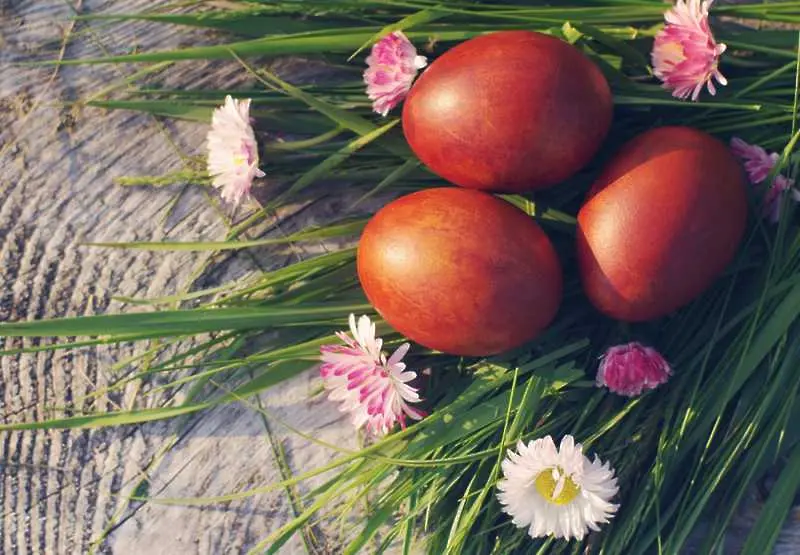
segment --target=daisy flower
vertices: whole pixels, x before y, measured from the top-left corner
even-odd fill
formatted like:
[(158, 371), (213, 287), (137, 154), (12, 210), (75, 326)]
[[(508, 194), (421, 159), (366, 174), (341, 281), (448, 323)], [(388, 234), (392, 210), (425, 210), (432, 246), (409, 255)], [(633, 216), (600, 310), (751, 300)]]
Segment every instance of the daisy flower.
[(733, 153), (742, 160), (749, 179), (754, 185), (763, 182), (767, 177), (779, 159), (779, 155), (775, 153), (768, 154), (762, 147), (749, 144), (737, 137), (731, 139), (730, 146)]
[(608, 349), (602, 358), (596, 379), (596, 386), (605, 387), (617, 394), (630, 397), (639, 396), (644, 390), (653, 389), (666, 382), (672, 373), (670, 366), (662, 356), (654, 349), (635, 342), (615, 346)]
[(764, 196), (763, 203), (763, 214), (770, 222), (775, 223), (779, 222), (782, 206), (783, 194), (788, 190), (790, 198), (796, 202), (800, 201), (800, 192), (794, 186), (794, 180), (779, 174), (775, 178)]
[(599, 525), (608, 522), (616, 513), (618, 506), (609, 502), (618, 492), (617, 480), (608, 463), (603, 464), (595, 455), (594, 462), (582, 454), (582, 444), (575, 444), (572, 435), (563, 436), (558, 450), (549, 435), (525, 444), (519, 441), (516, 452), (509, 450), (502, 464), (503, 479), (498, 482), (498, 498), (505, 512), (512, 517), (512, 522), (519, 528), (527, 527), (529, 535), (533, 538), (549, 536), (566, 539), (582, 539), (590, 530), (599, 531)]
[[(739, 138), (734, 137), (730, 144), (732, 152), (743, 161), (744, 168), (748, 176), (749, 181), (754, 185), (764, 184), (780, 157), (777, 153), (767, 153), (762, 147), (749, 144)], [(774, 223), (778, 222), (780, 216), (783, 196), (785, 191), (789, 191), (790, 197), (795, 201), (800, 201), (800, 192), (794, 186), (794, 180), (778, 173), (764, 194), (763, 205), (763, 215), (770, 221)]]
[(259, 160), (257, 144), (249, 115), (250, 99), (242, 100), (235, 99), (228, 95), (224, 104), (214, 110), (211, 128), (207, 135), (208, 161), (208, 172), (213, 178), (212, 183), (214, 187), (221, 189), (221, 195), (224, 200), (236, 204), (249, 193), (254, 178), (264, 177), (264, 173), (258, 168)]
[(684, 99), (690, 96), (693, 101), (697, 100), (704, 86), (708, 88), (709, 94), (715, 95), (714, 79), (724, 86), (728, 82), (718, 69), (719, 56), (726, 50), (726, 44), (717, 44), (710, 29), (708, 19), (711, 0), (677, 0), (676, 4), (665, 15), (666, 26), (656, 35), (651, 56), (654, 73), (663, 83), (664, 88), (672, 91), (674, 97)]
[(364, 78), (369, 99), (373, 101), (373, 110), (383, 116), (396, 106), (406, 97), (419, 70), (427, 65), (427, 58), (418, 54), (416, 49), (402, 31), (396, 31), (385, 36), (373, 45), (370, 56), (365, 60), (368, 66), (364, 73)]
[(330, 400), (340, 402), (340, 411), (350, 413), (353, 425), (358, 429), (363, 427), (374, 436), (387, 435), (398, 421), (402, 429), (406, 428), (406, 417), (416, 420), (422, 419), (426, 413), (408, 404), (421, 402), (417, 389), (408, 384), (418, 376), (415, 372), (408, 370), (402, 360), (411, 346), (407, 343), (402, 344), (388, 359), (382, 349), (382, 340), (376, 337), (376, 327), (367, 316), (361, 316), (356, 324), (355, 316), (351, 314), (349, 319), (350, 333), (336, 332), (345, 345), (325, 345), (321, 347), (321, 374)]

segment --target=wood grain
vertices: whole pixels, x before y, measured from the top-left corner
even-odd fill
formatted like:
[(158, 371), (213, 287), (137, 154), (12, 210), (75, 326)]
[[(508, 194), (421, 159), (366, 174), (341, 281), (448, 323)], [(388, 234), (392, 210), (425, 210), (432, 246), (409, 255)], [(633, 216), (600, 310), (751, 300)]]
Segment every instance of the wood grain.
[[(16, 66), (9, 63), (57, 56), (72, 13), (65, 1), (6, 1), (0, 5), (0, 88), (2, 112), (0, 123), (0, 321), (132, 310), (113, 300), (112, 296), (154, 297), (178, 292), (201, 255), (94, 249), (81, 246), (81, 241), (187, 240), (220, 239), (225, 229), (199, 190), (189, 190), (179, 203), (182, 221), (161, 222), (166, 206), (180, 189), (122, 188), (111, 183), (116, 176), (159, 174), (181, 168), (180, 150), (191, 155), (200, 153), (206, 129), (201, 125), (158, 121), (146, 115), (88, 109), (73, 112), (62, 103), (83, 97), (135, 71), (133, 66), (63, 66), (54, 77), (53, 68)], [(234, 503), (200, 508), (130, 503), (125, 500), (144, 479), (153, 497), (189, 497), (227, 494), (282, 480), (262, 415), (250, 406), (230, 405), (189, 420), (104, 430), (7, 433), (0, 435), (0, 553), (142, 553), (238, 553), (249, 548), (293, 517), (291, 506), (283, 490)], [(128, 345), (10, 356), (0, 358), (0, 409), (5, 422), (45, 418), (50, 407), (111, 410), (145, 400), (153, 407), (164, 401), (164, 395), (138, 395), (134, 384), (120, 392), (100, 397), (94, 404), (79, 399), (112, 383), (110, 365), (144, 349)], [(142, 22), (111, 25), (107, 23), (77, 23), (65, 51), (67, 58), (125, 52), (133, 44), (152, 50), (211, 41), (209, 34)], [(308, 400), (317, 381), (309, 374), (261, 397), (262, 404), (303, 430), (342, 446), (353, 444), (352, 433), (331, 404)], [(195, 63), (177, 65), (162, 80), (174, 86), (225, 86), (243, 82), (243, 73), (235, 63)], [(334, 454), (275, 429), (274, 440), (287, 446), (289, 463), (300, 472), (327, 463)], [(151, 1), (83, 2), (81, 13), (132, 12), (154, 7)], [(254, 272), (255, 262), (244, 256), (233, 256), (209, 280)], [(320, 553), (335, 551), (336, 528), (320, 533)], [(35, 346), (36, 340), (4, 339), (3, 349)], [(299, 536), (284, 547), (285, 553), (305, 553)], [(269, 267), (287, 263), (285, 255), (259, 262)], [(315, 209), (317, 217), (334, 208), (323, 203)], [(281, 225), (298, 228), (302, 222), (288, 221)]]

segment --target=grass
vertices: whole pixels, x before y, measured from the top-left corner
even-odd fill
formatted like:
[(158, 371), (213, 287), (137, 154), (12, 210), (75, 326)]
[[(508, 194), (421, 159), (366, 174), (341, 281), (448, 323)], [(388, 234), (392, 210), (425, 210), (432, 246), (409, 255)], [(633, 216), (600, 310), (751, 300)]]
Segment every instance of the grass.
[[(797, 393), (800, 381), (795, 365), (800, 353), (800, 234), (790, 202), (777, 229), (759, 220), (756, 197), (744, 247), (729, 271), (701, 298), (672, 316), (646, 324), (622, 327), (600, 316), (586, 304), (576, 280), (568, 277), (560, 316), (545, 334), (519, 350), (487, 359), (453, 357), (415, 347), (408, 361), (413, 368), (433, 368), (426, 396), (430, 417), (356, 452), (325, 444), (339, 455), (327, 465), (264, 486), (212, 498), (166, 499), (142, 487), (132, 502), (198, 505), (238, 500), (281, 489), (292, 492), (295, 518), (254, 547), (253, 552), (277, 552), (296, 533), (311, 547), (316, 519), (344, 517), (377, 491), (361, 529), (346, 531), (345, 554), (398, 543), (404, 552), (457, 553), (677, 553), (700, 521), (707, 523), (702, 552), (718, 551), (735, 509), (751, 486), (774, 467), (781, 467), (778, 482), (745, 544), (745, 553), (764, 552), (774, 543), (798, 486)], [(599, 165), (626, 138), (658, 124), (685, 124), (705, 129), (727, 141), (733, 134), (782, 152), (779, 170), (797, 176), (798, 32), (718, 26), (717, 38), (730, 46), (722, 66), (730, 85), (695, 104), (672, 99), (651, 80), (647, 53), (666, 6), (653, 0), (604, 0), (533, 7), (525, 3), (338, 0), (333, 2), (241, 1), (210, 9), (200, 3), (190, 12), (104, 15), (113, 20), (144, 19), (162, 24), (206, 27), (220, 32), (217, 45), (55, 63), (139, 63), (140, 71), (84, 101), (88, 105), (205, 122), (226, 93), (252, 97), (258, 128), (287, 138), (262, 142), (264, 166), (281, 191), (256, 211), (231, 225), (227, 236), (218, 241), (98, 244), (93, 247), (207, 252), (193, 274), (199, 277), (224, 252), (324, 240), (353, 241), (367, 220), (353, 215), (281, 237), (248, 238), (283, 206), (318, 197), (337, 182), (362, 190), (359, 201), (444, 184), (421, 166), (405, 144), (395, 118), (374, 118), (361, 85), (361, 60), (374, 37), (399, 28), (433, 57), (459, 41), (493, 30), (523, 28), (554, 34), (576, 45), (597, 61), (614, 88), (616, 109), (613, 133), (597, 160), (568, 184), (531, 196), (505, 197), (536, 218), (554, 239), (568, 276), (576, 275), (572, 244), (577, 207)], [(150, 341), (146, 353), (119, 365), (134, 369), (108, 388), (122, 388), (134, 381), (166, 376), (166, 387), (186, 387), (194, 394), (155, 408), (82, 413), (73, 405), (35, 422), (6, 421), (1, 430), (77, 428), (126, 425), (196, 414), (226, 402), (259, 406), (249, 399), (314, 365), (320, 345), (331, 342), (350, 312), (371, 312), (356, 282), (353, 248), (346, 248), (203, 290), (188, 282), (183, 292), (160, 299), (125, 299), (141, 310), (124, 314), (0, 324), (4, 337), (68, 337), (80, 340), (5, 351), (12, 354), (116, 342)], [(584, 543), (531, 540), (501, 513), (493, 491), (506, 447), (547, 434), (572, 434), (588, 448), (612, 461), (621, 479), (618, 518)], [(632, 401), (613, 397), (592, 387), (597, 356), (610, 344), (636, 338), (656, 344), (677, 370), (669, 385)], [(174, 62), (226, 58), (254, 78), (252, 88), (239, 91), (160, 88), (158, 76)], [(317, 58), (330, 66), (329, 78), (315, 83), (289, 83), (262, 62), (286, 54)], [(714, 13), (739, 20), (797, 23), (798, 1), (717, 6)], [(201, 161), (190, 159), (178, 174), (124, 180), (123, 185), (208, 186)], [(295, 486), (333, 469), (339, 474), (304, 495), (295, 494)], [(179, 339), (198, 335), (200, 346), (182, 347)], [(380, 322), (389, 345), (402, 339)], [(168, 344), (178, 352), (160, 357)]]

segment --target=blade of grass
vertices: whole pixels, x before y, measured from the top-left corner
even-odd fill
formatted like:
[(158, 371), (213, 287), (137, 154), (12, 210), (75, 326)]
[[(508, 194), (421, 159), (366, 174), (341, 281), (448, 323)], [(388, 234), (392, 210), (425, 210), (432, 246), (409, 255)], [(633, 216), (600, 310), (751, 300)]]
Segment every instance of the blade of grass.
[(146, 330), (166, 336), (229, 330), (263, 329), (272, 326), (309, 325), (313, 323), (342, 326), (350, 313), (362, 313), (372, 311), (369, 304), (330, 304), (316, 307), (263, 307), (181, 310), (170, 310), (148, 313), (135, 313), (66, 318), (48, 320), (8, 323), (0, 323), (0, 337), (115, 336), (122, 336), (126, 334), (142, 333)]

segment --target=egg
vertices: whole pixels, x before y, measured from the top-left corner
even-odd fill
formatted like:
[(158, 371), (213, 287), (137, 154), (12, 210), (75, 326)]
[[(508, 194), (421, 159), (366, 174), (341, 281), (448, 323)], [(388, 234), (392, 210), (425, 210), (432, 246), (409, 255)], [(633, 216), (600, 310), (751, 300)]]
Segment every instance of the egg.
[(584, 291), (597, 310), (622, 321), (645, 321), (666, 315), (690, 302), (709, 287), (733, 259), (742, 240), (747, 218), (746, 180), (741, 167), (726, 145), (706, 133), (687, 127), (661, 127), (646, 132), (629, 141), (601, 172), (578, 215), (577, 254)]
[(357, 254), (358, 276), (366, 296), (377, 311), (392, 327), (411, 340), (429, 348), (453, 354), (479, 356), (495, 354), (514, 348), (533, 338), (549, 324), (557, 313), (562, 294), (562, 275), (559, 260), (548, 237), (531, 217), (505, 201), (483, 192), (456, 188), (437, 188), (420, 191), (400, 198), (384, 206), (367, 224), (360, 239)]
[(430, 170), (452, 183), (468, 188), (491, 191), (520, 192), (548, 187), (567, 179), (588, 163), (600, 146), (609, 129), (612, 118), (612, 97), (607, 81), (596, 65), (578, 49), (554, 37), (530, 31), (503, 31), (480, 36), (464, 42), (447, 51), (430, 65), (413, 86), (405, 102), (402, 115), (403, 131), (410, 147)]

